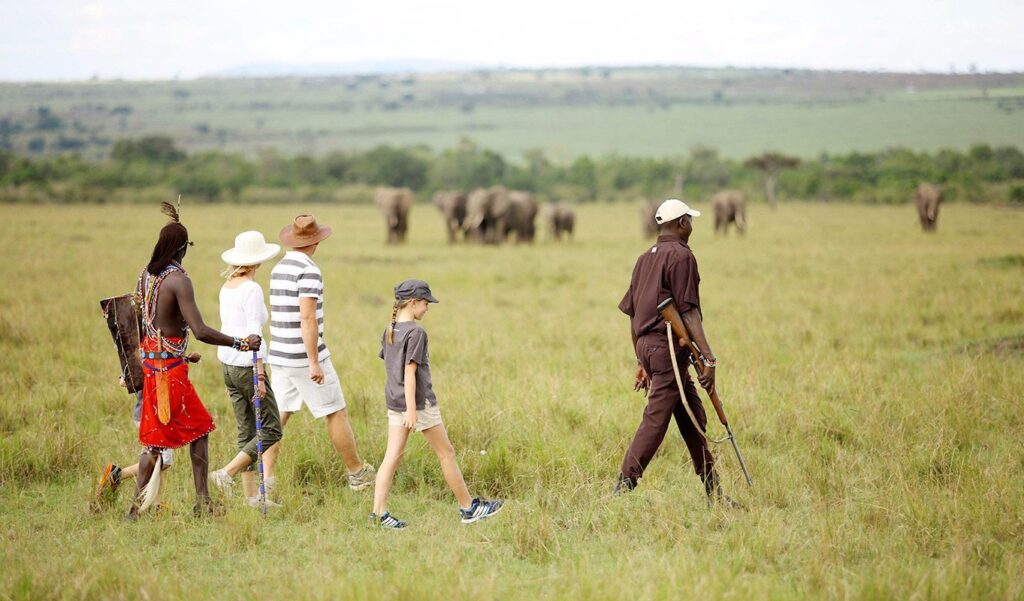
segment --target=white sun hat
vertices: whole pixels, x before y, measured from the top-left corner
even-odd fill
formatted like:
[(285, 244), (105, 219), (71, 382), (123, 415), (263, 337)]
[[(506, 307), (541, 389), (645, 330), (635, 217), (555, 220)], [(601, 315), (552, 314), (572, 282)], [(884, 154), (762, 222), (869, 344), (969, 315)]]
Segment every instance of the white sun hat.
[(236, 235), (234, 247), (222, 253), (222, 260), (229, 265), (244, 267), (260, 264), (276, 256), (280, 251), (281, 247), (277, 244), (268, 244), (262, 234), (257, 231), (247, 231)]
[(668, 199), (663, 202), (656, 211), (655, 220), (658, 224), (663, 224), (680, 218), (685, 215), (689, 215), (692, 217), (698, 217), (701, 213), (698, 211), (690, 208), (683, 202), (677, 199)]

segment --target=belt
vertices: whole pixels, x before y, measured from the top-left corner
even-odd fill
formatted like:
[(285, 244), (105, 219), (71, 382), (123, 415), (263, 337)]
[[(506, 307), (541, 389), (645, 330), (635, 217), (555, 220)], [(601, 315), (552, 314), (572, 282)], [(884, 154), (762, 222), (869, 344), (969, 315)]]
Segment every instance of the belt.
[(141, 359), (167, 359), (172, 358), (179, 357), (181, 356), (167, 351), (157, 352), (149, 352), (140, 350), (139, 352)]
[(147, 362), (143, 362), (142, 365), (144, 369), (151, 373), (164, 373), (179, 366), (185, 362), (184, 359), (178, 358), (177, 360), (167, 365), (161, 367), (157, 367)]

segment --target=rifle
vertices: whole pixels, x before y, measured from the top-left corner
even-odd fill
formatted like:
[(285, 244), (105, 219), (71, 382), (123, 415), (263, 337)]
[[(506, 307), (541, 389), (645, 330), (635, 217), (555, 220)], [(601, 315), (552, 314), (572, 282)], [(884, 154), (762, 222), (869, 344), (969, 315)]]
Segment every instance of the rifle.
[[(670, 297), (658, 304), (658, 310), (667, 324), (667, 328), (670, 334), (669, 347), (672, 354), (673, 364), (678, 385), (682, 388), (682, 381), (675, 359), (675, 345), (671, 333), (675, 334), (698, 374), (703, 374), (712, 368), (704, 364), (703, 357), (686, 328), (681, 316), (674, 304), (673, 298)], [(750, 487), (754, 484), (748, 471), (732, 430), (724, 411), (724, 407), (716, 389), (712, 389), (709, 395), (720, 422), (725, 427), (728, 434), (726, 438), (730, 441), (739, 461), (740, 466)], [(683, 399), (683, 404), (686, 409), (698, 432), (707, 439), (697, 423), (687, 403)], [(723, 442), (720, 440), (712, 442)]]

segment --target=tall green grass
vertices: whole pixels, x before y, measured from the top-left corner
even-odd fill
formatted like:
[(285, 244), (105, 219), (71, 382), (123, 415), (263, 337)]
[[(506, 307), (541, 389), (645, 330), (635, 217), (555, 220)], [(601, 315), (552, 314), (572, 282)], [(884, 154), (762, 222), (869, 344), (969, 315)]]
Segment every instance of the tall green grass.
[[(138, 450), (130, 420), (131, 398), (118, 388), (116, 358), (96, 300), (130, 290), (163, 221), (155, 208), (71, 207), (2, 207), (0, 334), (0, 598), (519, 598), (1019, 598), (1023, 595), (1021, 393), (1024, 388), (1024, 268), (1024, 212), (960, 205), (944, 207), (937, 234), (922, 234), (911, 207), (879, 208), (802, 204), (752, 208), (747, 237), (714, 238), (703, 216), (691, 241), (700, 264), (706, 328), (721, 365), (718, 386), (757, 484), (748, 491), (729, 448), (718, 451), (727, 491), (749, 507), (745, 511), (708, 510), (682, 442), (671, 431), (637, 491), (620, 499), (611, 494), (618, 465), (640, 418), (645, 400), (631, 390), (632, 364), (627, 319), (615, 310), (637, 255), (645, 249), (634, 206), (582, 207), (575, 243), (494, 247), (446, 246), (440, 218), (431, 206), (415, 206), (408, 245), (385, 248), (383, 226), (371, 208), (316, 206), (318, 219), (336, 228), (315, 256), (326, 277), (326, 338), (342, 380), (360, 450), (374, 464), (383, 456), (386, 435), (382, 364), (376, 356), (394, 282), (413, 276), (428, 280), (441, 302), (427, 314), (435, 388), (471, 492), (508, 498), (507, 510), (488, 522), (462, 527), (431, 450), (414, 436), (396, 480), (390, 508), (412, 525), (400, 534), (369, 528), (370, 493), (351, 493), (322, 423), (300, 413), (289, 424), (279, 465), (283, 508), (264, 519), (231, 497), (224, 517), (194, 521), (188, 457), (178, 452), (165, 495), (168, 511), (124, 524), (128, 494), (95, 515), (86, 509), (95, 478), (105, 461), (131, 463)], [(217, 324), (219, 255), (243, 229), (259, 229), (272, 239), (300, 208), (185, 205), (184, 220), (197, 244), (185, 258), (206, 320)], [(220, 428), (211, 437), (212, 462), (220, 465), (234, 455), (233, 419), (213, 348), (193, 343), (204, 356), (192, 378)], [(268, 267), (257, 276), (266, 287)]]

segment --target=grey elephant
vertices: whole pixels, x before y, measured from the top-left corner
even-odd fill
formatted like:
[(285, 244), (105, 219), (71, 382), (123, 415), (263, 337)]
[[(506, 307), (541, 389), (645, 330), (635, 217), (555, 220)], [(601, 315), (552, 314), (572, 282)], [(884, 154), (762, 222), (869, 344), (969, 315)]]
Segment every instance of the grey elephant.
[(937, 220), (939, 212), (939, 208), (944, 196), (943, 188), (929, 183), (920, 183), (914, 193), (914, 199), (923, 231), (928, 232), (934, 232), (937, 227)]
[(386, 240), (388, 244), (401, 243), (405, 241), (408, 228), (409, 214), (415, 198), (413, 192), (407, 188), (383, 188), (376, 188), (374, 199), (375, 204), (386, 221), (387, 233)]
[(517, 243), (525, 242), (530, 243), (534, 241), (536, 230), (535, 222), (538, 211), (538, 205), (532, 193), (523, 191), (510, 191), (509, 196), (509, 207), (505, 224), (503, 239), (507, 240), (511, 234), (515, 233)]
[(739, 234), (744, 234), (746, 226), (746, 200), (743, 192), (736, 190), (723, 190), (713, 195), (711, 201), (715, 219), (715, 232), (726, 235), (730, 224), (734, 224)]
[(467, 233), (465, 227), (468, 194), (458, 191), (439, 191), (433, 195), (433, 203), (441, 213), (445, 221), (449, 244), (456, 242), (460, 234), (465, 238)]
[(570, 240), (573, 238), (575, 221), (575, 210), (569, 205), (562, 202), (559, 202), (548, 205), (547, 212), (549, 227), (552, 238), (557, 241), (561, 240), (563, 234), (567, 236)]
[(493, 186), (489, 188), (478, 188), (469, 193), (467, 200), (466, 216), (464, 224), (469, 238), (477, 242), (496, 244), (501, 242), (506, 231), (506, 223), (511, 203), (508, 190), (502, 186)]
[(643, 203), (641, 207), (641, 219), (642, 231), (645, 238), (651, 238), (657, 236), (658, 230), (658, 226), (655, 220), (655, 215), (659, 205), (657, 202), (648, 200)]

